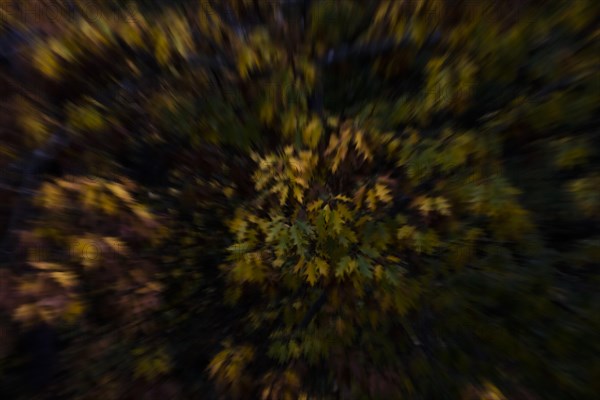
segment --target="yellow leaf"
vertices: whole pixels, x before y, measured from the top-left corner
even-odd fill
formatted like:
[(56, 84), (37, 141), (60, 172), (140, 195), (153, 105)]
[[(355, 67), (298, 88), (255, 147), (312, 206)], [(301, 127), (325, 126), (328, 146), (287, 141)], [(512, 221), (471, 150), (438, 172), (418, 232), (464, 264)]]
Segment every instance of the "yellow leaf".
[(335, 199), (338, 200), (345, 202), (352, 202), (352, 198), (351, 200), (349, 197), (342, 195), (337, 195), (336, 194)]
[(330, 127), (335, 128), (337, 128), (339, 124), (339, 119), (335, 117), (328, 117), (327, 119), (327, 123)]
[(275, 267), (281, 268), (285, 262), (286, 261), (280, 258), (276, 258), (272, 263)]
[(83, 304), (79, 301), (72, 301), (68, 305), (64, 315), (65, 319), (69, 322), (74, 322), (77, 318), (83, 314), (84, 309)]
[(435, 207), (438, 212), (442, 215), (450, 215), (450, 206), (447, 200), (443, 197), (437, 197), (435, 200)]
[(76, 275), (70, 272), (64, 271), (55, 271), (50, 273), (53, 279), (63, 286), (63, 287), (68, 288), (74, 287), (77, 283), (77, 279)]
[(34, 59), (36, 68), (49, 78), (56, 79), (59, 77), (61, 72), (60, 69), (59, 57), (47, 46), (40, 44), (36, 50), (34, 55)]
[(353, 199), (356, 205), (356, 209), (357, 209), (361, 208), (365, 192), (366, 188), (365, 186), (361, 186), (356, 192)]
[(308, 188), (308, 184), (304, 178), (300, 177), (295, 177), (294, 180), (294, 182), (304, 188)]
[[(338, 148), (340, 140), (338, 139), (337, 135), (334, 134), (330, 136), (330, 139), (329, 144), (324, 154), (327, 156), (331, 155), (334, 151)], [(334, 173), (337, 169), (337, 164), (340, 162), (336, 160), (334, 156), (334, 163), (332, 168)]]
[(326, 223), (329, 223), (331, 215), (331, 211), (329, 205), (325, 205), (324, 210), (323, 208), (323, 212), (324, 218)]
[(411, 237), (414, 233), (416, 228), (412, 226), (408, 225), (404, 225), (398, 230), (397, 235), (397, 239), (402, 240)]
[(296, 186), (293, 189), (294, 196), (299, 203), (302, 203), (303, 199), (303, 192), (301, 188)]
[(391, 195), (391, 192), (385, 185), (378, 183), (375, 186), (375, 191), (377, 198), (379, 198), (382, 202), (387, 203), (391, 202), (393, 199)]
[(342, 204), (338, 204), (337, 209), (336, 209), (338, 214), (341, 216), (344, 221), (349, 221), (353, 219), (352, 216), (352, 214), (346, 205)]
[(150, 222), (154, 220), (151, 214), (144, 206), (138, 205), (137, 204), (132, 210), (137, 216), (146, 222)]
[(304, 257), (300, 257), (300, 258), (297, 264), (294, 266), (293, 271), (294, 273), (299, 274), (305, 264), (305, 260)]
[(434, 199), (423, 196), (419, 196), (413, 203), (413, 207), (417, 207), (421, 212), (423, 214), (427, 216), (434, 208), (433, 200)]
[(102, 251), (102, 247), (99, 242), (93, 239), (89, 238), (80, 238), (72, 241), (70, 251), (72, 255), (86, 267), (93, 267), (97, 266), (101, 259)]
[(45, 262), (29, 262), (30, 265), (38, 269), (45, 270), (60, 270), (64, 268), (59, 264), (46, 262)]
[(375, 211), (376, 209), (376, 198), (377, 200), (376, 192), (374, 189), (370, 189), (367, 193), (367, 202), (368, 206), (371, 211)]
[(356, 259), (352, 259), (348, 264), (348, 274), (352, 273), (353, 272), (357, 271), (358, 267), (358, 263)]
[(289, 187), (287, 186), (283, 186), (283, 184), (280, 193), (281, 194), (280, 199), (280, 204), (282, 207), (285, 203), (287, 199), (289, 191)]
[(311, 262), (306, 265), (305, 273), (307, 282), (313, 287), (317, 280), (316, 266), (316, 262)]
[(317, 210), (318, 209), (320, 209), (323, 203), (324, 202), (320, 199), (314, 201), (309, 204), (308, 209), (309, 212), (313, 212)]
[(324, 277), (328, 276), (329, 268), (329, 266), (326, 261), (318, 257), (313, 261), (315, 261), (316, 269), (319, 274)]
[(354, 137), (355, 147), (358, 152), (363, 155), (364, 159), (366, 160), (370, 160), (372, 159), (372, 155), (365, 142), (363, 133), (361, 131), (357, 131)]
[(23, 323), (28, 323), (33, 321), (38, 315), (35, 305), (31, 304), (20, 305), (15, 311), (14, 314), (14, 318), (19, 321)]
[(318, 144), (323, 132), (323, 128), (320, 119), (317, 117), (313, 117), (313, 118), (304, 130), (303, 135), (303, 142), (307, 145), (312, 149), (316, 148)]
[(110, 183), (106, 185), (115, 196), (116, 196), (120, 199), (128, 203), (132, 203), (133, 199), (127, 190), (125, 190), (124, 186), (120, 184), (114, 183)]
[(126, 254), (127, 250), (127, 245), (123, 241), (118, 238), (114, 237), (107, 236), (103, 238), (105, 243), (118, 254)]

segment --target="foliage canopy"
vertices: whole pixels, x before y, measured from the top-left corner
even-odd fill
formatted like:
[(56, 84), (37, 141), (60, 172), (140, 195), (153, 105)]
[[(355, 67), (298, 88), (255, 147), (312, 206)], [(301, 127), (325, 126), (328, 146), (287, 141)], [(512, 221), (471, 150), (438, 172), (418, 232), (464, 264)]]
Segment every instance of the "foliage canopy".
[[(106, 1), (89, 6), (83, 1), (57, 1), (51, 14), (33, 15), (37, 2), (2, 6), (0, 54), (3, 91), (0, 154), (2, 210), (0, 281), (0, 393), (12, 398), (112, 398), (410, 399), (593, 398), (600, 390), (599, 285), (600, 238), (599, 39), (600, 8), (596, 1), (467, 1), (312, 0), (307, 1)], [(30, 372), (40, 382), (25, 391)]]

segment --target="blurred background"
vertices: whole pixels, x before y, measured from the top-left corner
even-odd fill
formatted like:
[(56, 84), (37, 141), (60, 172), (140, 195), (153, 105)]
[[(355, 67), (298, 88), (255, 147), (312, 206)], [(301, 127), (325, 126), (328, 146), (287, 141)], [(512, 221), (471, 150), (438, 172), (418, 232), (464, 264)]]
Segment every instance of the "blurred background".
[(592, 0), (453, 0), (30, 0), (1, 0), (0, 9), (0, 393), (1, 399), (595, 399), (600, 391), (600, 132), (600, 3)]

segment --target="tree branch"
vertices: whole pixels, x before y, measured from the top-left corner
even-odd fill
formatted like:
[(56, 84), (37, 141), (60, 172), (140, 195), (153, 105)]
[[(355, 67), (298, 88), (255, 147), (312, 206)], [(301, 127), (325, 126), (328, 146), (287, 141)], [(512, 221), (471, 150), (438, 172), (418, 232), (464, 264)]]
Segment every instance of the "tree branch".
[(310, 308), (298, 327), (297, 331), (305, 329), (310, 323), (314, 317), (320, 310), (326, 302), (327, 298), (327, 291), (323, 290), (321, 294), (314, 304)]
[[(399, 43), (396, 39), (390, 38), (385, 39), (379, 42), (355, 45), (344, 45), (336, 49), (330, 49), (325, 56), (320, 59), (318, 63), (325, 65), (330, 65), (337, 62), (343, 61), (350, 58), (363, 57), (374, 57), (382, 55), (391, 51), (407, 47), (415, 43), (406, 35)], [(435, 30), (426, 41), (423, 47), (433, 46), (439, 43), (441, 39), (441, 32)]]

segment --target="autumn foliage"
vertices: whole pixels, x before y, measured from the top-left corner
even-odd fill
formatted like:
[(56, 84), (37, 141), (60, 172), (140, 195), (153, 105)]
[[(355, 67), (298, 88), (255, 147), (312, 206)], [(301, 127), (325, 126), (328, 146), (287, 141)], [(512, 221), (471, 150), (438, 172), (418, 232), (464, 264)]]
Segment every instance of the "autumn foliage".
[(53, 12), (42, 12), (34, 1), (0, 6), (0, 79), (3, 111), (0, 117), (0, 397), (10, 399), (567, 399), (592, 399), (600, 390), (599, 290), (600, 240), (599, 36), (600, 8), (596, 1), (297, 0), (99, 1), (47, 1)]

